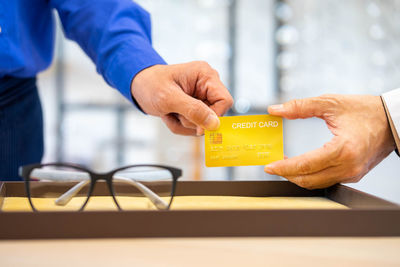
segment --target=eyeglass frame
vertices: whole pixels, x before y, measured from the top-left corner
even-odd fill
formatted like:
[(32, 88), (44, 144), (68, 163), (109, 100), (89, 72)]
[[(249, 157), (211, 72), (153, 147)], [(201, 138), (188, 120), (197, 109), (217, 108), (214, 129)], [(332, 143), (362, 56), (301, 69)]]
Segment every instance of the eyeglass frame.
[(178, 178), (182, 176), (182, 170), (178, 168), (173, 167), (164, 165), (152, 164), (141, 164), (124, 166), (110, 171), (105, 173), (98, 173), (78, 164), (68, 163), (64, 163), (56, 162), (54, 163), (45, 163), (43, 164), (39, 163), (26, 165), (19, 167), (19, 174), (24, 180), (25, 186), (25, 190), (31, 207), (34, 212), (39, 212), (34, 206), (32, 202), (30, 188), (30, 184), (31, 180), (30, 175), (34, 169), (41, 168), (49, 166), (60, 167), (65, 167), (83, 171), (89, 174), (90, 180), (90, 184), (86, 200), (78, 211), (83, 211), (93, 193), (96, 182), (100, 180), (104, 180), (111, 195), (119, 211), (123, 211), (118, 202), (116, 198), (114, 190), (113, 185), (114, 174), (120, 171), (131, 168), (142, 167), (152, 167), (164, 169), (169, 171), (172, 175), (172, 180), (171, 199), (168, 206), (165, 210), (169, 210), (173, 199), (175, 195), (176, 187)]

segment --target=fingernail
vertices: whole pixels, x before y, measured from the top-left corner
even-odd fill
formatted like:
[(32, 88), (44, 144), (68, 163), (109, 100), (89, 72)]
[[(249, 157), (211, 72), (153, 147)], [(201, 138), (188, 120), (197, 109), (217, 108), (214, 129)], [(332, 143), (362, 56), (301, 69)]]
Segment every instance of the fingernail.
[(279, 104), (277, 105), (272, 105), (268, 107), (268, 109), (269, 111), (278, 112), (284, 111), (284, 106), (283, 104)]
[(208, 129), (206, 130), (212, 130), (210, 131), (217, 130), (219, 128), (220, 122), (218, 117), (214, 114), (210, 113), (209, 115), (204, 122), (204, 128)]
[(272, 164), (267, 165), (264, 167), (264, 171), (270, 174), (275, 174), (274, 170), (273, 170), (275, 166), (274, 166), (273, 162)]

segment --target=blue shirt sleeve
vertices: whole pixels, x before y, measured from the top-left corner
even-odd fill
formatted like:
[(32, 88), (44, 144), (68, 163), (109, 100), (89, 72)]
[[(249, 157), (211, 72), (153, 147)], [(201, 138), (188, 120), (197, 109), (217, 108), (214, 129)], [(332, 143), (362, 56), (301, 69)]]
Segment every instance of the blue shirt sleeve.
[(51, 0), (52, 6), (57, 9), (67, 38), (76, 41), (85, 52), (93, 61), (96, 65), (97, 70), (104, 78), (108, 84), (117, 89), (128, 99), (137, 105), (132, 97), (130, 88), (131, 82), (137, 73), (146, 68), (158, 64), (167, 64), (153, 48), (151, 44), (151, 23), (149, 13), (136, 3), (130, 0)]

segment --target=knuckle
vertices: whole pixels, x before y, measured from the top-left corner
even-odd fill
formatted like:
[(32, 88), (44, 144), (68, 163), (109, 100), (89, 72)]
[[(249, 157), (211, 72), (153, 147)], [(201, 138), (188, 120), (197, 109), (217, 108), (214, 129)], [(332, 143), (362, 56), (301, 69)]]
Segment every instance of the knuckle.
[(205, 61), (194, 61), (193, 64), (194, 67), (199, 69), (202, 70), (207, 70), (211, 69), (211, 66)]
[(219, 74), (217, 70), (213, 68), (209, 65), (208, 66), (208, 72), (210, 76), (213, 76), (219, 78)]
[(202, 70), (200, 73), (202, 80), (206, 83), (204, 84), (208, 87), (214, 85), (214, 82), (216, 82), (212, 79), (215, 79), (215, 75), (213, 73), (208, 70)]
[(201, 74), (207, 79), (215, 78), (215, 77), (219, 78), (219, 74), (218, 71), (213, 68), (205, 61), (199, 61), (198, 60), (197, 65), (199, 69)]
[(317, 100), (317, 101), (321, 102), (321, 104), (327, 108), (328, 107), (337, 106), (340, 102), (340, 96), (335, 94), (324, 94), (316, 98)]
[(302, 105), (302, 103), (300, 99), (294, 99), (290, 101), (289, 100), (290, 107), (291, 105), (293, 109), (296, 110), (300, 109)]
[(205, 68), (211, 68), (209, 64), (207, 63), (209, 62), (204, 61), (200, 60), (202, 61), (198, 61), (199, 65)]
[(305, 102), (300, 99), (294, 99), (288, 102), (289, 110), (291, 110), (290, 114), (293, 115), (297, 114), (301, 114), (303, 109), (304, 103)]

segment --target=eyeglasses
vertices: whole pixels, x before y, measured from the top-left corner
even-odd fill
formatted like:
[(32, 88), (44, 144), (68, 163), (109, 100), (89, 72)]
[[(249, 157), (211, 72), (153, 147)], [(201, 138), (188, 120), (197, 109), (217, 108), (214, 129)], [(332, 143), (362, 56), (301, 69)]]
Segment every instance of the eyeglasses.
[(78, 165), (66, 163), (50, 163), (46, 164), (33, 164), (20, 167), (19, 173), (25, 182), (26, 193), (33, 211), (41, 211), (44, 198), (54, 198), (56, 206), (61, 206), (68, 207), (68, 210), (76, 210), (83, 211), (93, 193), (97, 182), (102, 180), (106, 183), (102, 186), (107, 188), (103, 194), (111, 197), (119, 210), (124, 210), (131, 209), (131, 202), (141, 198), (146, 197), (157, 208), (163, 210), (168, 210), (171, 206), (175, 191), (178, 178), (182, 175), (182, 171), (176, 168), (160, 165), (134, 165), (122, 167), (106, 173), (96, 173), (84, 167)]

